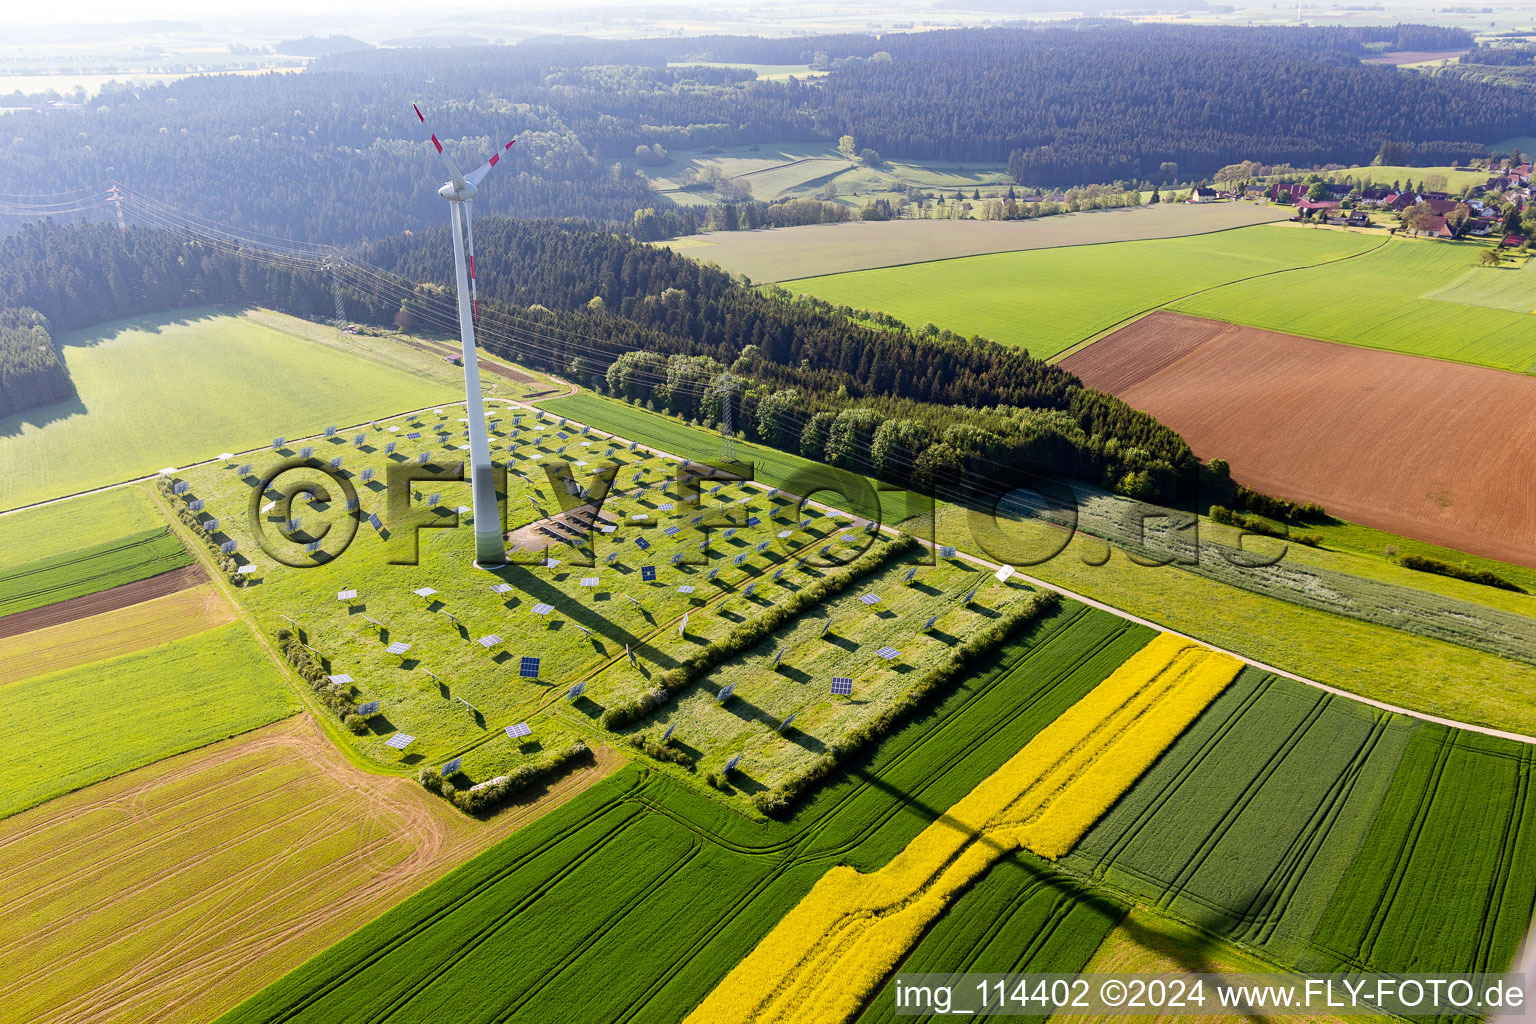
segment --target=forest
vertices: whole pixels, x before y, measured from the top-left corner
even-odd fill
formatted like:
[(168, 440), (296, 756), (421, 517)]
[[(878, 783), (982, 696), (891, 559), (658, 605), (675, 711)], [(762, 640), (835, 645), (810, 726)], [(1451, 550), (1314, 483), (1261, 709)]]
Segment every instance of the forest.
[(35, 310), (21, 306), (0, 306), (0, 418), (74, 396), (75, 390), (50, 334), (47, 320)]
[[(1018, 487), (1026, 474), (1074, 477), (1140, 497), (1175, 501), (1195, 498), (1199, 467), (1184, 440), (1151, 417), (1016, 348), (940, 331), (919, 337), (903, 327), (857, 323), (843, 309), (744, 286), (721, 271), (612, 232), (563, 223), (487, 218), (477, 222), (477, 249), (496, 256), (483, 262), (478, 336), (489, 351), (711, 425), (719, 417), (719, 402), (704, 395), (727, 368), (737, 377), (738, 428), (747, 439), (880, 476), (890, 483), (958, 495)], [(164, 230), (78, 224), (32, 226), (0, 242), (0, 307), (29, 307), (67, 327), (190, 304), (258, 303), (308, 317), (332, 315), (330, 277), (317, 261), (287, 259)], [(453, 328), (444, 286), (452, 277), (447, 228), (400, 235), (368, 245), (342, 275), (349, 316), (355, 321), (443, 331)]]
[[(884, 158), (1005, 162), (1020, 185), (1051, 188), (1115, 180), (1192, 180), (1242, 160), (1308, 165), (1369, 160), (1386, 144), (1427, 163), (1471, 159), (1491, 140), (1536, 133), (1529, 90), (1469, 74), (1430, 76), (1361, 63), (1379, 50), (1470, 47), (1465, 31), (1412, 25), (1369, 29), (1198, 27), (1086, 20), (1065, 25), (783, 39), (718, 37), (615, 41), (550, 39), (513, 46), (358, 50), (319, 58), (302, 74), (203, 78), (109, 91), (76, 109), (26, 109), (6, 115), (11, 138), (0, 157), (0, 230), (14, 230), (31, 211), (19, 198), (48, 192), (59, 215), (78, 213), (64, 198), (118, 181), (133, 191), (125, 212), (139, 224), (163, 221), (162, 202), (240, 232), (340, 245), (440, 224), (445, 214), (434, 190), (444, 175), (409, 107), (419, 101), (454, 156), (471, 167), (512, 136), (518, 145), (478, 201), (483, 214), (584, 219), (627, 226), (638, 209), (669, 207), (637, 171), (655, 149), (827, 141), (849, 134)], [(704, 60), (805, 64), (830, 71), (824, 77), (766, 81), (740, 68), (668, 66), (669, 62)], [(104, 205), (81, 202), (84, 217), (104, 217)]]

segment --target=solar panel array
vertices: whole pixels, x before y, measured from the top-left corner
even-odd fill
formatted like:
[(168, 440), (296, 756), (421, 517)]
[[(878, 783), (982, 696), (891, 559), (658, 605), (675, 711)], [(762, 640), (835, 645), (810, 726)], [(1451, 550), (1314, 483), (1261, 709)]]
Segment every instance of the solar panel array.
[(327, 676), (328, 681), (334, 684), (343, 685), (353, 683), (353, 678), (348, 674), (340, 673)]
[(653, 566), (648, 565), (641, 567), (641, 580), (647, 582), (654, 582), (657, 578), (657, 569)]
[(430, 598), (436, 595), (437, 591), (430, 587), (422, 587), (412, 591), (415, 595), (424, 599)]
[(398, 750), (403, 750), (413, 742), (415, 737), (402, 733), (397, 732), (389, 740), (385, 741), (385, 745)]
[(361, 470), (360, 477), (361, 481), (365, 483), (371, 481), (374, 477), (375, 472), (373, 468), (369, 467)]
[(380, 703), (376, 699), (357, 706), (357, 714), (363, 717), (368, 717), (379, 713)]
[(594, 588), (599, 586), (600, 582), (600, 577), (582, 577), (580, 580), (580, 586), (588, 588)]
[(232, 554), (237, 550), (238, 544), (236, 539), (231, 539), (224, 542), (220, 545), (220, 550), (222, 554)]
[(883, 646), (876, 651), (878, 656), (886, 660), (892, 660), (900, 656), (900, 651), (888, 646)]
[(506, 727), (505, 732), (509, 738), (516, 739), (531, 735), (531, 729), (527, 722), (522, 722)]
[(539, 674), (541, 658), (537, 656), (522, 656), (520, 660), (519, 675), (524, 678), (537, 678)]
[(873, 593), (867, 593), (860, 596), (859, 600), (866, 605), (872, 606), (881, 602), (880, 596)]
[(386, 649), (386, 653), (395, 656), (402, 656), (411, 648), (411, 644), (397, 641), (390, 643)]
[(852, 680), (848, 677), (833, 677), (830, 690), (831, 694), (849, 696), (852, 692)]
[(478, 643), (483, 647), (488, 649), (496, 646), (502, 644), (502, 639), (499, 635), (493, 634), (489, 634), (478, 639)]
[(531, 610), (534, 614), (541, 615), (546, 615), (554, 610), (552, 605), (540, 602), (535, 604)]
[(358, 593), (356, 589), (348, 589), (337, 592), (337, 601), (351, 601), (357, 599)]
[(307, 459), (313, 456), (314, 450), (313, 446), (306, 446), (300, 450), (300, 457)]
[(190, 488), (190, 483), (187, 481), (176, 481), (172, 486), (172, 493), (178, 495), (186, 493)]
[(253, 468), (252, 464), (246, 463), (248, 464), (243, 464), (239, 467), (238, 472), (241, 477), (249, 476), (251, 473)]

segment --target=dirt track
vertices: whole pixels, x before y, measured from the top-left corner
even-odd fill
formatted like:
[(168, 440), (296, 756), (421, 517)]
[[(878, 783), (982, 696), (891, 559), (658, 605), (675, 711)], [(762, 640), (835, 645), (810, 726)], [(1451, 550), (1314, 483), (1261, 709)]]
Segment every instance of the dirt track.
[(1201, 458), (1228, 459), (1236, 479), (1260, 491), (1292, 499), (1317, 501), (1341, 518), (1455, 549), (1528, 566), (1536, 562), (1536, 378), (1479, 367), (1329, 343), (1159, 311), (1065, 359), (1061, 365), (1178, 430)]
[(597, 763), (560, 778), (534, 802), (512, 806), (484, 823), (466, 817), (406, 778), (366, 774), (347, 763), (307, 716), (298, 716), (256, 732), (129, 773), (0, 822), (0, 866), (14, 883), (0, 899), (0, 954), (9, 964), (0, 991), (9, 1019), (46, 1020), (53, 1023), (211, 1019), (435, 879), (609, 774), (623, 761), (608, 748), (599, 749)]
[[(406, 339), (399, 339), (403, 344), (440, 357), (459, 357), (461, 353), (458, 347), (446, 342), (425, 342)], [(479, 364), (481, 371), (513, 380), (522, 383), (536, 383), (535, 379), (513, 369), (481, 358)]]
[(44, 627), (56, 625), (121, 608), (190, 588), (207, 581), (206, 573), (198, 563), (190, 565), (116, 587), (0, 618), (0, 638), (9, 637)]

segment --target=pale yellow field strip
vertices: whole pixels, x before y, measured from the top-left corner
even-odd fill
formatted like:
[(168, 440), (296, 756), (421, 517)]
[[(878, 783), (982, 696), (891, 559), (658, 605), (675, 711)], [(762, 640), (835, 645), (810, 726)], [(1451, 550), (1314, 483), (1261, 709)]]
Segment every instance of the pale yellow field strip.
[(689, 1024), (741, 1022), (843, 1022), (851, 1019), (947, 904), (1000, 859), (1021, 846), (1052, 860), (1063, 855), (1236, 676), (1244, 663), (1173, 634), (1160, 634), (925, 830), (881, 869), (866, 876), (847, 866), (833, 867), (691, 1014)]
[(234, 611), (211, 584), (202, 585), (114, 610), (0, 639), (0, 685), (167, 643), (235, 620)]

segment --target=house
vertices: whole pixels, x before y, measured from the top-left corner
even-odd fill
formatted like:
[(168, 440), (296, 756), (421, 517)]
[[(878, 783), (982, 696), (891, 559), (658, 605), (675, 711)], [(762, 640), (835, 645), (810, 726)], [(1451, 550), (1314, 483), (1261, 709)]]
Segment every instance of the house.
[(1509, 248), (1518, 248), (1524, 246), (1527, 240), (1524, 236), (1512, 234), (1505, 237), (1502, 241), (1502, 246)]
[(1436, 216), (1429, 219), (1424, 228), (1420, 230), (1420, 234), (1443, 239), (1452, 239), (1454, 235), (1443, 216)]
[(1319, 200), (1315, 201), (1303, 198), (1296, 203), (1298, 209), (1308, 213), (1340, 208), (1341, 203), (1337, 200)]
[(1444, 198), (1431, 198), (1427, 196), (1423, 200), (1433, 213), (1442, 218), (1452, 214), (1459, 205), (1458, 201)]
[(1484, 237), (1492, 233), (1497, 222), (1495, 218), (1489, 217), (1479, 217), (1469, 222), (1467, 232), (1475, 236)]
[(1218, 196), (1216, 190), (1206, 187), (1198, 187), (1193, 189), (1188, 200), (1191, 203), (1199, 203), (1212, 202), (1216, 200)]
[(1384, 209), (1400, 212), (1413, 206), (1416, 200), (1413, 194), (1405, 192), (1389, 195), (1381, 204)]
[(1355, 227), (1366, 227), (1370, 226), (1370, 220), (1368, 214), (1362, 210), (1354, 210), (1349, 213), (1346, 222), (1348, 226)]

